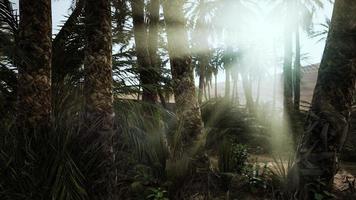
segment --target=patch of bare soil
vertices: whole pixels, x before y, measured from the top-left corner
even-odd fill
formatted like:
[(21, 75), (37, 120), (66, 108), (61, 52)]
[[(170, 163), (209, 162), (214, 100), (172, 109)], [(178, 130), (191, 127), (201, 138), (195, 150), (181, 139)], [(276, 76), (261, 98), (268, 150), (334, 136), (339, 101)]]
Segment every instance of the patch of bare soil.
[(334, 191), (337, 195), (339, 199), (352, 200), (356, 199), (356, 188), (355, 184), (356, 180), (356, 163), (346, 162), (340, 164), (340, 169), (334, 178)]

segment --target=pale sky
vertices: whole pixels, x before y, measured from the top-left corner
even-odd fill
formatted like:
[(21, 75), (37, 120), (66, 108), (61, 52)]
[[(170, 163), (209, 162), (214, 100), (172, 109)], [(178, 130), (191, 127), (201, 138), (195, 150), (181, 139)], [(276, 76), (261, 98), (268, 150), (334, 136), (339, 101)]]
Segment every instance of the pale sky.
[[(303, 34), (301, 38), (302, 53), (308, 53), (308, 60), (303, 62), (304, 65), (309, 64), (316, 63), (320, 62), (324, 47), (325, 44), (324, 41), (320, 42), (317, 42), (318, 39), (311, 39)], [(52, 10), (53, 30), (53, 34), (57, 33), (60, 28), (59, 27), (63, 22), (66, 19), (65, 16), (68, 16), (70, 13), (69, 9), (71, 4), (71, 0), (52, 0)], [(314, 20), (316, 31), (319, 27), (316, 25), (324, 22), (325, 17), (331, 18), (332, 9), (332, 5), (326, 2), (324, 9), (317, 12), (317, 16), (315, 22)], [(17, 8), (18, 0), (10, 0), (15, 3), (15, 8)]]

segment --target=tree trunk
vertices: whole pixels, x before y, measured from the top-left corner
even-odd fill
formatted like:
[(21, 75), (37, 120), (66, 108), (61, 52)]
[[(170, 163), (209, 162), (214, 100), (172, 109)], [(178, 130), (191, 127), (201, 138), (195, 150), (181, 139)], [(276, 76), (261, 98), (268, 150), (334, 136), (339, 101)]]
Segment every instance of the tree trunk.
[(203, 94), (205, 81), (205, 71), (204, 67), (205, 68), (203, 60), (205, 59), (200, 59), (199, 66), (199, 83), (198, 98), (198, 102), (201, 106)]
[(217, 92), (218, 94), (217, 89), (218, 86), (217, 81), (217, 74), (218, 73), (214, 74), (215, 82), (215, 86), (214, 91), (215, 89), (214, 94), (215, 92), (215, 98), (219, 97), (218, 96)]
[(155, 103), (158, 99), (159, 93), (162, 93), (158, 90), (161, 90), (159, 83), (160, 81), (161, 69), (159, 57), (157, 53), (158, 49), (159, 29), (159, 18), (160, 4), (159, 0), (151, 0), (150, 2), (149, 13), (149, 24), (148, 43), (149, 57), (150, 55), (152, 77), (151, 77), (153, 89), (151, 92), (151, 96), (157, 99), (154, 99)]
[(262, 77), (260, 77), (258, 78), (257, 89), (256, 98), (255, 105), (258, 106), (260, 102), (260, 97), (261, 83)]
[[(154, 80), (155, 72), (151, 62), (151, 58), (149, 53), (148, 42), (148, 34), (145, 19), (144, 11), (145, 11), (144, 5), (144, 0), (132, 0), (131, 6), (132, 6), (133, 29), (134, 31), (135, 46), (136, 54), (137, 58), (139, 75), (142, 87), (142, 100), (152, 103), (156, 103), (157, 99), (157, 94)], [(153, 37), (153, 33), (151, 32), (150, 36)], [(149, 50), (154, 51), (154, 48)]]
[(211, 98), (211, 77), (210, 79), (207, 83), (208, 97), (209, 101)]
[(225, 69), (225, 76), (226, 74), (225, 79), (225, 98), (228, 99), (229, 99), (230, 95), (230, 69), (226, 68)]
[(254, 113), (254, 103), (252, 93), (252, 87), (250, 77), (249, 79), (248, 75), (243, 75), (242, 78), (244, 93), (246, 102), (246, 106), (250, 113)]
[(294, 66), (294, 74), (293, 72), (294, 78), (294, 109), (295, 111), (299, 111), (300, 103), (300, 85), (301, 61), (301, 57), (300, 42), (300, 38), (299, 29), (297, 26), (296, 35), (296, 52)]
[(20, 19), (18, 41), (17, 40), (18, 53), (22, 58), (18, 63), (19, 72), (18, 75), (18, 102), (17, 109), (18, 113), (17, 118), (17, 125), (20, 130), (28, 130), (32, 132), (33, 130), (42, 131), (40, 130), (46, 131), (50, 128), (51, 114), (51, 71), (52, 43), (51, 4), (51, 0), (39, 0), (35, 1), (27, 0), (20, 0), (19, 4), (20, 14)]
[[(301, 199), (313, 199), (313, 194), (311, 190), (315, 189), (319, 192), (331, 188), (333, 182), (333, 178), (338, 169), (338, 155), (348, 133), (352, 101), (355, 88), (356, 56), (356, 28), (355, 24), (356, 18), (356, 1), (352, 0), (336, 0), (335, 2), (331, 25), (320, 67), (311, 107), (305, 126), (305, 131), (297, 151), (296, 170), (298, 177), (294, 181), (299, 184)], [(326, 189), (321, 183), (325, 183)], [(320, 186), (319, 189), (314, 187)]]
[[(284, 55), (283, 76), (284, 88), (283, 92), (284, 96), (283, 102), (284, 106), (284, 114), (286, 119), (289, 119), (291, 113), (293, 109), (293, 90), (292, 69), (292, 36), (289, 29), (289, 24), (287, 25), (286, 23), (285, 28), (284, 49)], [(286, 22), (289, 23), (291, 22)]]
[(209, 86), (209, 82), (208, 84), (207, 80), (205, 80), (204, 85), (204, 97), (206, 102), (208, 99), (208, 95), (207, 97), (208, 93), (207, 95), (207, 89)]
[(100, 156), (104, 162), (97, 166), (97, 174), (96, 181), (88, 184), (87, 192), (89, 192), (90, 199), (102, 199), (104, 200), (112, 198), (112, 182), (114, 177), (111, 173), (110, 169), (113, 165), (112, 160), (113, 156), (112, 152), (113, 106), (112, 81), (112, 44), (111, 23), (110, 0), (87, 0), (85, 6), (86, 46), (86, 51), (84, 63), (85, 77), (84, 81), (85, 113), (86, 123), (88, 126), (87, 133), (83, 136), (85, 145), (91, 145), (98, 149)]
[(172, 0), (168, 1), (164, 1), (163, 5), (164, 15), (166, 25), (168, 44), (168, 50), (170, 59), (173, 83), (173, 89), (175, 97), (176, 107), (176, 113), (178, 120), (178, 127), (175, 136), (180, 144), (174, 144), (173, 155), (177, 155), (182, 149), (184, 153), (191, 154), (190, 150), (198, 145), (202, 135), (202, 123), (200, 109), (195, 94), (195, 89), (193, 71), (189, 49), (187, 32), (185, 28), (186, 24), (183, 13), (183, 1), (179, 0)]

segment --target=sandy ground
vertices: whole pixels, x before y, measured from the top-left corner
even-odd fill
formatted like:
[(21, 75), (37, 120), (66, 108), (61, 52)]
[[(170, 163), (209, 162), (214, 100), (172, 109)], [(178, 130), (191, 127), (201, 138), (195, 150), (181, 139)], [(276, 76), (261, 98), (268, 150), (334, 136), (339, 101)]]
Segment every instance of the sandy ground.
[[(356, 162), (345, 162), (341, 161), (340, 164), (340, 169), (334, 178), (334, 188), (336, 191), (343, 192), (351, 192), (355, 193), (356, 191)], [(272, 167), (273, 169), (273, 164), (274, 162), (272, 157), (268, 155), (251, 155), (250, 160), (259, 162), (259, 163), (263, 164), (267, 164), (268, 167)], [(283, 161), (284, 164), (287, 165), (288, 161)]]

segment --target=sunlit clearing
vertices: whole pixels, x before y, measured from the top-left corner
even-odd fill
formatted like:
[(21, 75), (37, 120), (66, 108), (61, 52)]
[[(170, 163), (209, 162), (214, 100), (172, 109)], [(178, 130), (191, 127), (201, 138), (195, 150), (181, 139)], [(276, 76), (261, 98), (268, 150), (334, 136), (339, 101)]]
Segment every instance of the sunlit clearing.
[[(226, 0), (221, 6), (222, 13), (211, 10), (208, 12), (210, 5), (215, 1), (195, 1), (196, 4), (191, 6), (200, 11), (197, 20), (193, 15), (189, 24), (192, 28), (190, 32), (193, 53), (197, 55), (205, 55), (210, 53), (212, 49), (220, 49), (223, 53), (222, 60), (225, 76), (224, 84), (223, 88), (216, 86), (210, 88), (213, 91), (215, 87), (220, 91), (230, 87), (229, 94), (230, 98), (239, 105), (249, 106), (248, 100), (253, 102), (253, 109), (257, 116), (258, 120), (264, 121), (268, 120), (270, 125), (270, 142), (274, 152), (284, 152), (289, 151), (293, 148), (290, 128), (287, 121), (283, 119), (283, 82), (282, 71), (283, 43), (285, 27), (286, 23), (293, 24), (294, 19), (286, 19), (282, 15), (276, 16), (273, 10), (275, 5), (268, 4), (261, 1), (257, 3), (250, 3), (247, 1), (232, 1)], [(230, 86), (225, 83), (228, 81)]]

